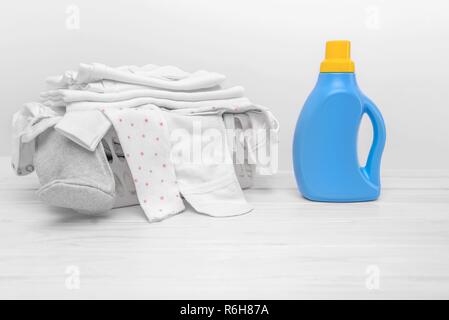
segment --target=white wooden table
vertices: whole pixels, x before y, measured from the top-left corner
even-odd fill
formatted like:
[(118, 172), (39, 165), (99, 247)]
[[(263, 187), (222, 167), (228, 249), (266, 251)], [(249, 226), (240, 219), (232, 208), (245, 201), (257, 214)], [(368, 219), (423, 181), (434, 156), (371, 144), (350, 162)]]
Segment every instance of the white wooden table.
[(244, 193), (255, 209), (251, 214), (233, 218), (213, 218), (197, 214), (191, 210), (160, 223), (148, 224), (138, 206), (113, 210), (105, 217), (87, 218), (69, 210), (46, 206), (34, 194), (38, 185), (36, 176), (15, 177), (6, 158), (0, 158), (0, 298), (66, 298), (241, 299), (354, 298), (449, 298), (449, 176), (448, 172), (392, 173), (384, 175), (382, 198), (378, 202), (346, 204), (312, 203), (298, 196), (291, 175), (286, 173), (257, 182), (258, 187)]

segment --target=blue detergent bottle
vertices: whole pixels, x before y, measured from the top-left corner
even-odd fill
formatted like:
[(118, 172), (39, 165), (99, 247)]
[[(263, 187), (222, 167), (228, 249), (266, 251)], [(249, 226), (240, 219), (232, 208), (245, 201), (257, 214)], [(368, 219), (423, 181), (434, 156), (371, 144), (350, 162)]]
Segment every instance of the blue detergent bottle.
[[(293, 160), (296, 179), (300, 191), (306, 199), (315, 201), (338, 202), (350, 202), (375, 200), (379, 197), (381, 188), (380, 183), (380, 170), (381, 158), (386, 138), (386, 132), (383, 118), (377, 107), (362, 93), (357, 84), (354, 72), (354, 64), (350, 58), (350, 41), (328, 41), (326, 45), (326, 54), (321, 66), (317, 84), (307, 99), (299, 117), (294, 135), (293, 150)], [(360, 167), (357, 150), (357, 139), (362, 117), (366, 113), (369, 117), (373, 126), (373, 140), (365, 167)]]

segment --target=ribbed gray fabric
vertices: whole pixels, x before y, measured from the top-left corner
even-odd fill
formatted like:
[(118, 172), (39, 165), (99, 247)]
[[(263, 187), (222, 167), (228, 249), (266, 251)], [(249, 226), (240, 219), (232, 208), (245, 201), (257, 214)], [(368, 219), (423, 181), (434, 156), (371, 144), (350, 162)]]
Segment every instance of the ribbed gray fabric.
[(51, 128), (39, 136), (36, 143), (36, 151), (34, 161), (37, 174), (42, 187), (37, 191), (38, 196), (44, 201), (51, 205), (73, 209), (82, 213), (91, 214), (106, 212), (113, 207), (115, 195), (115, 184), (112, 171), (108, 163), (102, 144), (100, 143), (95, 151), (91, 152), (81, 147)]

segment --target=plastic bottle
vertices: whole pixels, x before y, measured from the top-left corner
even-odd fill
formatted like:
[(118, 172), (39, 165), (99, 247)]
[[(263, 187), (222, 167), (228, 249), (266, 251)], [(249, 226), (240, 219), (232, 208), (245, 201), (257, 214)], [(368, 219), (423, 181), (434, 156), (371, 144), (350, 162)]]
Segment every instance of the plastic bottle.
[[(374, 200), (379, 197), (381, 188), (380, 181), (380, 172), (381, 158), (385, 143), (386, 137), (385, 125), (381, 114), (375, 104), (362, 93), (357, 84), (354, 69), (354, 64), (350, 57), (350, 41), (327, 41), (325, 59), (321, 64), (320, 72), (316, 86), (307, 99), (299, 117), (294, 135), (293, 152), (293, 157), (295, 176), (300, 191), (306, 199), (317, 201), (336, 202), (349, 202)], [(373, 140), (365, 167), (360, 167), (357, 150), (357, 138), (362, 116), (366, 113), (369, 117), (373, 126)]]

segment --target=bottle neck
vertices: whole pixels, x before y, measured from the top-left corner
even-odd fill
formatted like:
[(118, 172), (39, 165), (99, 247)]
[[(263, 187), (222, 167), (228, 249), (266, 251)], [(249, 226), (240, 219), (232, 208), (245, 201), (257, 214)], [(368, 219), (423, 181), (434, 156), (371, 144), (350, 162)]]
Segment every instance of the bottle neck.
[(357, 86), (357, 83), (355, 73), (351, 72), (321, 72), (319, 75), (318, 80), (318, 84), (323, 83), (333, 82), (338, 81), (346, 84), (347, 85), (353, 85)]

